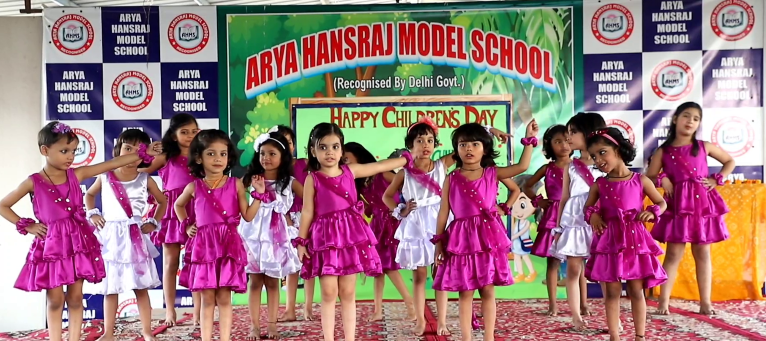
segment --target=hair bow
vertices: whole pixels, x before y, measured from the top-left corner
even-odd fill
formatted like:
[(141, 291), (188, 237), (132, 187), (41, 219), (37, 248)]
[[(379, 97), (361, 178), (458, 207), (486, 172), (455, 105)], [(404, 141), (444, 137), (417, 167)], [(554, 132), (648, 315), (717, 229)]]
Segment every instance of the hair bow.
[(279, 126), (273, 126), (273, 127), (269, 129), (267, 133), (277, 133), (279, 128)]
[(413, 127), (418, 124), (423, 124), (428, 125), (433, 131), (435, 136), (436, 135), (438, 134), (438, 127), (435, 123), (429, 116), (421, 115), (416, 123), (410, 126), (409, 130), (408, 128), (408, 134), (412, 127)]
[(66, 134), (72, 132), (72, 130), (70, 126), (66, 124), (59, 122), (52, 127), (52, 132), (58, 134)]
[(254, 144), (254, 150), (257, 152), (259, 152), (261, 145), (267, 141), (270, 137), (270, 133), (265, 133), (260, 135), (255, 139)]

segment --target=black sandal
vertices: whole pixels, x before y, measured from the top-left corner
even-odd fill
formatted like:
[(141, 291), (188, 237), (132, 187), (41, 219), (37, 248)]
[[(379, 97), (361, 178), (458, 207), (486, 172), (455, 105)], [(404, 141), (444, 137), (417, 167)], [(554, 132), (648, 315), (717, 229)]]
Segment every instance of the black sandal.
[[(279, 335), (274, 335), (268, 333), (268, 330), (267, 333), (265, 335), (261, 335), (261, 339), (268, 340), (275, 340), (279, 339)], [(276, 325), (277, 322), (267, 322), (267, 324), (272, 324)], [(276, 333), (278, 334), (278, 332)]]
[(637, 334), (635, 335), (637, 339), (638, 338), (644, 339), (646, 338), (642, 335), (640, 335)]

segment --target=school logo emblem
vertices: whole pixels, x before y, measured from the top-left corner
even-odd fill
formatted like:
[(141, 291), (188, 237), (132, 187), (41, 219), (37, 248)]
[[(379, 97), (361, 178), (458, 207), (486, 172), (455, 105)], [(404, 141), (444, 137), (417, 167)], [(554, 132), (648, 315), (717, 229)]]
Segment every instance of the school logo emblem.
[(90, 165), (96, 157), (97, 147), (95, 139), (90, 133), (83, 129), (79, 128), (73, 128), (73, 131), (78, 138), (78, 143), (75, 152), (75, 156), (72, 165), (73, 168)]
[(93, 45), (94, 37), (94, 30), (92, 25), (84, 16), (73, 14), (69, 14), (61, 17), (52, 25), (51, 30), (52, 44), (61, 52), (68, 55), (79, 55), (87, 51)]
[(618, 4), (608, 4), (599, 8), (594, 14), (591, 21), (591, 29), (594, 36), (597, 40), (606, 45), (617, 45), (623, 43), (632, 35), (634, 28), (634, 19), (632, 14), (625, 6)]
[(623, 135), (623, 136), (629, 140), (631, 144), (635, 145), (635, 134), (630, 124), (622, 120), (618, 119), (607, 119), (606, 123), (608, 127), (612, 127), (618, 129)]
[(654, 93), (660, 98), (667, 101), (676, 101), (685, 97), (692, 91), (694, 79), (693, 71), (685, 62), (678, 60), (669, 60), (661, 63), (654, 68), (651, 78), (651, 86)]
[(736, 41), (744, 38), (753, 30), (755, 19), (754, 9), (746, 1), (740, 0), (726, 0), (719, 3), (714, 9), (711, 15), (710, 22), (713, 32), (719, 37), (728, 41)]
[(741, 117), (733, 116), (729, 116), (716, 122), (712, 130), (710, 141), (725, 151), (733, 157), (737, 157), (745, 155), (753, 147), (755, 136), (755, 131), (751, 121)]
[(129, 298), (119, 303), (117, 311), (117, 317), (120, 318), (134, 316), (138, 316), (139, 314), (137, 303), (137, 300), (134, 298)]
[(126, 111), (131, 112), (139, 111), (147, 107), (151, 102), (154, 95), (152, 81), (144, 74), (137, 71), (128, 71), (120, 74), (113, 82), (111, 89), (111, 93), (113, 100), (118, 107)]
[(171, 45), (176, 51), (185, 54), (193, 54), (197, 53), (206, 47), (209, 40), (210, 34), (208, 25), (204, 19), (198, 15), (190, 13), (185, 13), (174, 18), (171, 22), (168, 28), (168, 38)]

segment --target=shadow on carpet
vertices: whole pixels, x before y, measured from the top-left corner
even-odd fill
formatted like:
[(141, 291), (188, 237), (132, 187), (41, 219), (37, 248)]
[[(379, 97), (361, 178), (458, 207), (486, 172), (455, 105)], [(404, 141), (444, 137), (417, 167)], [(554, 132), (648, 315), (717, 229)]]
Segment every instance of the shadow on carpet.
[[(766, 341), (766, 301), (734, 301), (713, 304), (718, 315), (708, 317), (697, 314), (699, 307), (697, 303), (686, 301), (672, 301), (670, 316), (653, 315), (657, 303), (648, 300), (647, 340), (723, 340), (732, 341), (747, 340)], [(571, 331), (569, 309), (565, 301), (559, 301), (559, 315), (554, 317), (546, 316), (548, 300), (497, 301), (498, 314), (495, 340), (608, 340), (602, 300), (590, 300), (593, 316), (585, 317), (589, 328), (580, 332)], [(451, 301), (448, 307), (448, 326), (452, 332), (452, 336), (435, 336), (436, 324), (435, 302), (428, 302), (426, 312), (427, 325), (426, 334), (419, 339), (410, 333), (415, 322), (405, 321), (406, 311), (402, 302), (384, 302), (384, 321), (366, 322), (373, 312), (373, 302), (357, 302), (358, 319), (357, 328), (357, 339), (367, 341), (398, 340), (422, 340), (435, 341), (460, 340), (457, 301)], [(316, 315), (316, 321), (306, 321), (300, 313), (296, 322), (280, 322), (278, 326), (282, 340), (322, 340), (321, 323)], [(173, 328), (164, 328), (157, 319), (153, 324), (158, 339), (166, 341), (200, 340), (199, 330), (184, 322)], [(232, 341), (244, 340), (249, 334), (251, 326), (247, 307), (235, 306)], [(140, 340), (140, 322), (133, 317), (118, 320), (118, 340)], [(623, 299), (621, 303), (623, 325), (625, 329), (621, 336), (626, 340), (632, 340), (634, 333), (629, 299)], [(0, 334), (0, 340), (46, 340), (48, 335), (44, 330), (18, 333)], [(103, 332), (102, 321), (91, 321), (83, 331), (83, 341), (95, 341)], [(339, 305), (336, 309), (336, 339), (343, 339)], [(261, 331), (266, 332), (265, 305), (262, 309)], [(482, 330), (473, 331), (474, 340), (483, 341)], [(480, 301), (475, 301), (474, 311), (480, 311)], [(315, 305), (314, 311), (318, 316), (319, 306)], [(188, 321), (188, 316), (181, 321)]]

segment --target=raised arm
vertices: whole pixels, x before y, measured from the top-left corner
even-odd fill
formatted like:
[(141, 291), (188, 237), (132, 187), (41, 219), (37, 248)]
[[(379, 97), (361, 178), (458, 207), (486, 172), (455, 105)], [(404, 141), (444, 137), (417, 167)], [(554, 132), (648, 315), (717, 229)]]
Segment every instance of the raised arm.
[(392, 211), (397, 208), (397, 204), (395, 200), (395, 195), (401, 191), (403, 185), (405, 173), (403, 170), (395, 175), (393, 180), (387, 188), (382, 198), (385, 205)]
[[(251, 203), (248, 204), (248, 197), (253, 196), (248, 191), (241, 179), (237, 179), (237, 185), (238, 201), (242, 218), (247, 222), (251, 222), (254, 218), (260, 208), (262, 197), (256, 195)], [(256, 193), (263, 195), (265, 192), (265, 188), (261, 188), (261, 186), (256, 187), (258, 182), (263, 186), (263, 180), (262, 178), (258, 180), (253, 179), (252, 183)]]
[(398, 168), (404, 167), (408, 161), (404, 156), (399, 158), (396, 158), (384, 160), (372, 163), (362, 164), (352, 164), (348, 166), (355, 178), (363, 178), (370, 177), (379, 173), (388, 172)]
[(167, 159), (166, 160), (167, 155), (165, 154), (160, 154), (155, 157), (155, 158), (148, 167), (138, 169), (139, 172), (149, 173), (149, 174), (153, 173), (161, 168), (166, 165)]
[[(108, 161), (92, 165), (80, 167), (75, 169), (75, 173), (78, 179), (78, 182), (115, 169), (122, 167), (141, 160), (139, 153), (135, 153), (131, 154), (116, 157)], [(158, 149), (161, 145), (159, 141), (148, 145), (145, 153), (148, 155), (154, 156), (158, 155)]]

